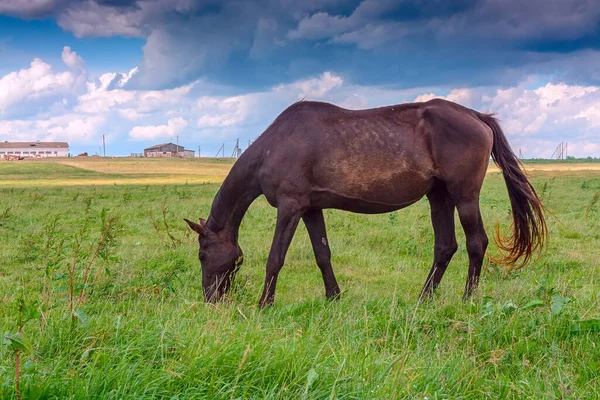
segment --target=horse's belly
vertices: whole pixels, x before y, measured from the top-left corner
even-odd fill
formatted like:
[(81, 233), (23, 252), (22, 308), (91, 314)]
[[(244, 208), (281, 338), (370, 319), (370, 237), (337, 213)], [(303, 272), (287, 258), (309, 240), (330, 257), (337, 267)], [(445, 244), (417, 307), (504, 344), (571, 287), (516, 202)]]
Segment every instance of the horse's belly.
[(396, 202), (392, 204), (368, 200), (352, 198), (334, 193), (324, 192), (315, 192), (311, 200), (311, 206), (318, 208), (325, 209), (330, 208), (365, 214), (375, 214), (391, 212), (408, 206), (418, 201), (424, 194), (416, 198), (400, 202)]
[(328, 185), (323, 185), (314, 188), (311, 198), (311, 204), (316, 207), (323, 208), (335, 208), (360, 213), (383, 213), (393, 211), (411, 205), (423, 197), (431, 187), (433, 179), (416, 172), (399, 171), (388, 174), (371, 174), (359, 176), (345, 175), (328, 178)]

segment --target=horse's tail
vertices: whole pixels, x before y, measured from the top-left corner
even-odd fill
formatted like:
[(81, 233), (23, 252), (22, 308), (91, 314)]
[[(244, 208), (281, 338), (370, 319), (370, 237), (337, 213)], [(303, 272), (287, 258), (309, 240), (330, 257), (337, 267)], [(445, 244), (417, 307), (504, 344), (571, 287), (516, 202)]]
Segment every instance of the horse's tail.
[(513, 215), (512, 234), (507, 237), (502, 237), (497, 227), (495, 241), (499, 248), (507, 252), (506, 256), (498, 260), (493, 260), (506, 265), (511, 265), (511, 269), (520, 269), (530, 261), (532, 254), (541, 252), (548, 238), (548, 231), (543, 213), (544, 208), (540, 199), (525, 174), (518, 159), (513, 152), (496, 118), (491, 114), (478, 114), (479, 119), (489, 126), (493, 132), (493, 138), (492, 157), (497, 166), (501, 169), (508, 191)]

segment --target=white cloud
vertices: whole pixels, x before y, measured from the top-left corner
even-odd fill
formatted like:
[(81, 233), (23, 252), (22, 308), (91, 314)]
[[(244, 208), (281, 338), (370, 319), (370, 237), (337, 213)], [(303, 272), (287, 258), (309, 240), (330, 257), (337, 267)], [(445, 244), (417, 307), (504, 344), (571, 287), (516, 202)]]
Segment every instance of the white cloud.
[(434, 93), (424, 93), (426, 94), (417, 95), (419, 96), (415, 97), (414, 102), (425, 102), (435, 98), (443, 98), (443, 96), (436, 96), (436, 94)]
[(46, 98), (54, 98), (58, 96), (71, 96), (83, 89), (87, 74), (85, 63), (81, 57), (69, 47), (65, 46), (62, 53), (62, 60), (70, 70), (62, 72), (54, 72), (53, 66), (36, 57), (30, 64), (29, 68), (25, 68), (5, 75), (0, 78), (0, 115), (4, 112), (22, 102), (35, 101)]
[(226, 98), (201, 97), (197, 102), (197, 106), (200, 113), (204, 114), (197, 121), (197, 126), (201, 128), (221, 128), (239, 124), (245, 121), (248, 115), (252, 101), (252, 95), (247, 96), (237, 96)]
[(445, 96), (438, 96), (434, 93), (427, 93), (419, 95), (414, 99), (414, 102), (425, 102), (430, 100), (434, 98), (441, 98), (450, 101), (458, 103), (471, 108), (474, 98), (474, 93), (473, 89), (467, 88), (459, 88), (451, 90), (449, 94)]
[[(585, 135), (594, 125), (593, 114), (581, 110), (597, 109), (600, 105), (600, 92), (598, 87), (586, 87), (574, 85), (568, 85), (561, 83), (547, 83), (546, 85), (533, 89), (528, 89), (523, 85), (508, 89), (497, 89), (496, 94), (491, 96), (489, 103), (489, 109), (496, 111), (507, 127), (513, 134), (518, 136), (559, 134), (557, 128), (574, 128), (578, 132), (563, 132), (564, 136)], [(583, 126), (577, 129), (570, 125), (574, 123), (579, 123)]]
[(137, 66), (126, 73), (115, 73), (111, 72), (102, 74), (98, 79), (99, 83), (100, 84), (92, 83), (89, 84), (88, 89), (90, 91), (97, 89), (112, 90), (120, 88), (123, 88), (126, 83), (137, 73), (138, 69)]
[(0, 120), (0, 140), (23, 141), (32, 141), (36, 140), (45, 141), (65, 141), (77, 143), (91, 143), (105, 122), (105, 117), (98, 115), (66, 114), (45, 119), (33, 120)]
[(68, 46), (64, 46), (62, 54), (62, 59), (65, 64), (70, 68), (77, 69), (85, 69), (85, 63), (82, 58)]
[(139, 119), (144, 115), (139, 113), (134, 109), (130, 108), (124, 108), (126, 109), (121, 109), (119, 110), (119, 114), (124, 118), (131, 121), (135, 121)]
[(114, 108), (121, 106), (126, 106), (134, 102), (135, 98), (135, 93), (119, 89), (110, 91), (102, 88), (97, 88), (88, 84), (88, 93), (81, 95), (78, 99), (78, 104), (76, 108), (77, 111), (91, 113), (99, 113), (106, 112)]
[(99, 129), (105, 121), (104, 117), (99, 115), (87, 116), (73, 114), (69, 115), (54, 117), (48, 120), (36, 122), (36, 129), (45, 130), (48, 138), (52, 140), (58, 140), (62, 138), (72, 141), (81, 142), (85, 142), (90, 140), (98, 133)]
[(29, 68), (10, 73), (0, 78), (0, 113), (15, 104), (25, 100), (36, 99), (46, 96), (68, 93), (72, 86), (75, 80), (73, 75), (69, 72), (54, 73), (51, 66), (40, 59), (36, 58), (31, 63)]
[(575, 118), (583, 118), (587, 120), (591, 128), (600, 128), (600, 104), (596, 103), (586, 107), (586, 108), (579, 113), (580, 114), (575, 115)]
[(134, 140), (154, 140), (160, 138), (170, 137), (178, 133), (188, 125), (187, 121), (180, 117), (169, 119), (167, 125), (162, 125), (156, 126), (152, 125), (142, 126), (137, 126), (131, 129), (129, 133), (129, 137)]
[(343, 82), (342, 78), (330, 72), (326, 72), (317, 78), (312, 78), (278, 86), (273, 90), (276, 92), (297, 92), (297, 98), (300, 99), (307, 97), (313, 99), (320, 98), (331, 91), (333, 89), (342, 86)]
[[(88, 83), (88, 92), (80, 96), (78, 102), (77, 110), (84, 112), (104, 112), (121, 107), (132, 109), (139, 113), (146, 113), (177, 106), (177, 105), (185, 100), (188, 93), (194, 85), (194, 83), (173, 89), (165, 90), (150, 90), (146, 91), (142, 90), (128, 90), (120, 88), (111, 89), (111, 83), (115, 81), (119, 76), (119, 74), (103, 74), (100, 78), (100, 84)], [(121, 77), (121, 82), (125, 78)]]

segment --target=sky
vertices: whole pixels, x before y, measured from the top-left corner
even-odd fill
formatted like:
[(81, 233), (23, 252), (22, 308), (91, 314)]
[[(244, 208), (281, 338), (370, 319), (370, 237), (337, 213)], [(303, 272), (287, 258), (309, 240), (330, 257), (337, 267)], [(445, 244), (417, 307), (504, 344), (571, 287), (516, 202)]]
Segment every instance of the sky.
[(155, 144), (179, 140), (180, 145), (213, 157), (223, 142), (229, 156), (238, 137), (243, 150), (289, 105), (301, 99), (331, 102), (353, 110), (441, 97), (483, 112), (496, 112), (515, 152), (521, 151), (525, 158), (550, 157), (561, 140), (568, 142), (568, 154), (579, 157), (600, 157), (600, 7), (597, 0), (223, 0), (0, 0), (0, 141), (69, 141), (72, 153), (98, 153), (105, 134), (108, 155), (129, 155)]

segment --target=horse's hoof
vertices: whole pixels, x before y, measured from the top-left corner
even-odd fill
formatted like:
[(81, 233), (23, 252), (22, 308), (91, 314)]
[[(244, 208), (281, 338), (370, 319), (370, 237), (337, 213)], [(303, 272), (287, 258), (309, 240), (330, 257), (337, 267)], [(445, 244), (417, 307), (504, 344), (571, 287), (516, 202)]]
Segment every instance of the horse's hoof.
[(431, 301), (433, 298), (433, 294), (434, 294), (433, 290), (428, 290), (421, 292), (421, 294), (419, 296), (419, 301), (422, 302)]
[(261, 300), (259, 303), (259, 308), (261, 309), (265, 309), (265, 308), (273, 306), (274, 302), (274, 299), (269, 299), (271, 300)]
[(335, 288), (335, 289), (328, 293), (326, 293), (326, 298), (331, 301), (334, 301), (339, 299), (341, 295), (341, 292), (339, 288)]

